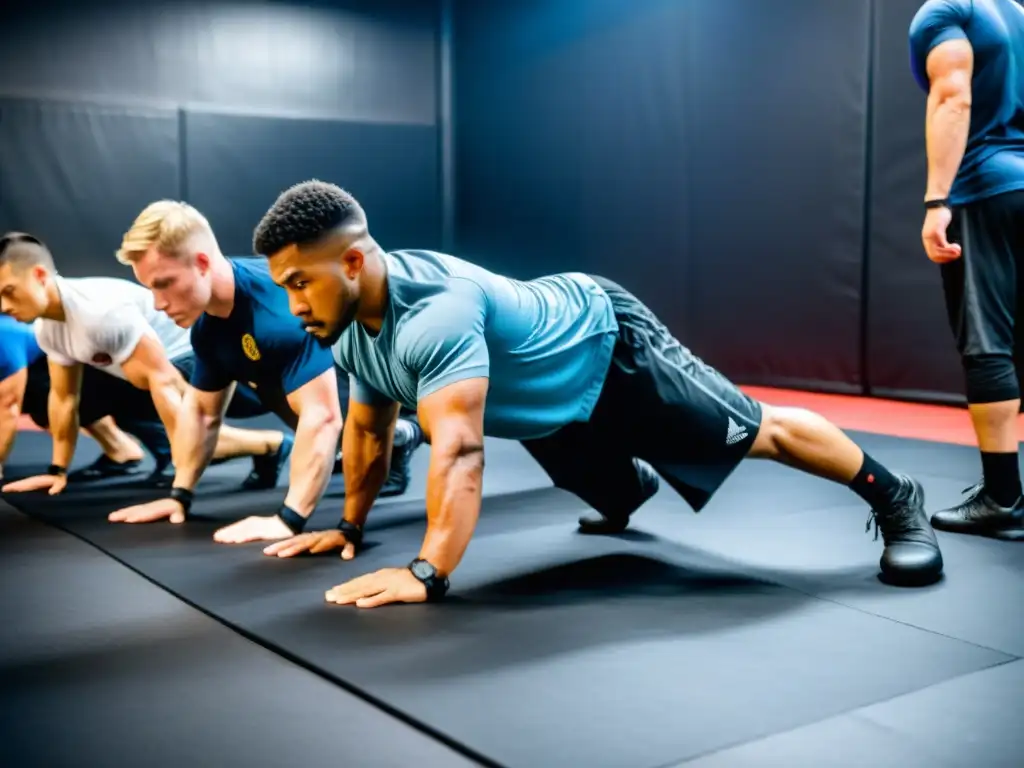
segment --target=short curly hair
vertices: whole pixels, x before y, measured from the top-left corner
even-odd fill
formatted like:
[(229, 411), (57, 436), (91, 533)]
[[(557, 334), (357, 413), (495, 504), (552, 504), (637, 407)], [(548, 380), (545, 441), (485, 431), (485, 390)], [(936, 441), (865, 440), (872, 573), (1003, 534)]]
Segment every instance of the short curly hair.
[(294, 185), (282, 193), (263, 217), (254, 231), (253, 248), (256, 254), (269, 257), (290, 245), (306, 245), (317, 241), (333, 230), (358, 223), (365, 223), (362, 208), (353, 196), (336, 185), (316, 180), (311, 180)]

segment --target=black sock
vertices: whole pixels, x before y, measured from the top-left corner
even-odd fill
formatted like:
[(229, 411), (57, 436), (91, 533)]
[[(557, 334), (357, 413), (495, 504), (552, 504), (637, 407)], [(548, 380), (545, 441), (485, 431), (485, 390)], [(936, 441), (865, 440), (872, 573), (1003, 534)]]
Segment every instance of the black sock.
[(883, 509), (889, 507), (900, 491), (901, 487), (899, 479), (871, 457), (865, 453), (862, 467), (851, 483), (849, 487), (869, 504), (874, 509)]
[(993, 453), (981, 452), (985, 491), (990, 498), (998, 504), (1005, 507), (1011, 506), (1020, 498), (1022, 491), (1017, 452), (1001, 453)]

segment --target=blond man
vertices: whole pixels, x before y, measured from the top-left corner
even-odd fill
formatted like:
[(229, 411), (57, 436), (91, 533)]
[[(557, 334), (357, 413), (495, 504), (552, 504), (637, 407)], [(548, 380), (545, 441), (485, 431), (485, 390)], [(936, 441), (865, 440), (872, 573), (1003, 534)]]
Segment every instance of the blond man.
[[(122, 423), (156, 423), (171, 439), (171, 457), (156, 456), (159, 465), (162, 459), (178, 458), (172, 444), (192, 357), (188, 336), (154, 308), (151, 295), (141, 286), (126, 280), (103, 277), (66, 278), (58, 274), (52, 254), (41, 240), (27, 233), (9, 233), (0, 238), (0, 309), (17, 321), (34, 325), (35, 337), (48, 362), (50, 384), (47, 412), (53, 447), (51, 464), (46, 473), (5, 486), (4, 492), (38, 491), (61, 492), (67, 481), (67, 471), (74, 455), (81, 418), (80, 408), (84, 369), (88, 366), (104, 374), (103, 391), (106, 413), (93, 412), (90, 419), (109, 414)], [(283, 433), (232, 429), (224, 432), (216, 451), (218, 458), (253, 456), (254, 472), (246, 482), (247, 487), (272, 487), (278, 478), (274, 472), (261, 471), (260, 458), (274, 455), (281, 445)]]
[[(264, 259), (226, 258), (208, 221), (199, 211), (186, 203), (165, 200), (152, 203), (138, 215), (125, 237), (117, 259), (131, 266), (138, 281), (152, 291), (155, 306), (182, 328), (190, 328), (195, 360), (175, 446), (182, 456), (169, 498), (112, 514), (111, 519), (128, 521), (187, 516), (195, 487), (209, 461), (213, 445), (232, 394), (254, 412), (275, 413), (295, 430), (289, 490), (276, 514), (250, 517), (217, 532), (214, 539), (223, 543), (281, 540), (301, 533), (335, 472), (344, 411), (332, 352), (307, 333), (290, 312), (287, 293), (273, 282)], [(408, 457), (423, 439), (415, 424), (401, 424), (389, 492), (403, 493), (408, 482)], [(348, 556), (354, 555), (360, 534), (350, 530)]]

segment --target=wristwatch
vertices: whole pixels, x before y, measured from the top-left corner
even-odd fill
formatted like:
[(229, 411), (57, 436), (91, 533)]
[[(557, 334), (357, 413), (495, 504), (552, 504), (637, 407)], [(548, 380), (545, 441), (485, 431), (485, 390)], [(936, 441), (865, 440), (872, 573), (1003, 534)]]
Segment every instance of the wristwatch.
[(439, 576), (436, 568), (424, 559), (416, 558), (408, 566), (413, 575), (427, 587), (427, 602), (438, 602), (444, 598), (450, 586), (449, 580)]
[(924, 207), (929, 210), (939, 208), (951, 208), (951, 206), (949, 198), (942, 198), (940, 199), (929, 199), (924, 202)]

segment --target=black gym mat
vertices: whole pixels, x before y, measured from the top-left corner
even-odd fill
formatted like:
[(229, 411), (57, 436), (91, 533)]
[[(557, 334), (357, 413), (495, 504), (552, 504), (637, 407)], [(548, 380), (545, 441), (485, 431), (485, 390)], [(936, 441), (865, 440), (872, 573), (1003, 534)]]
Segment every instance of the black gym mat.
[[(294, 764), (306, 768), (354, 764), (377, 767), (410, 765), (444, 768), (475, 765), (444, 745), (307, 670), (281, 658), (185, 604), (77, 538), (33, 520), (0, 502), (0, 613), (5, 625), (0, 641), (0, 765), (57, 768), (180, 768), (186, 766), (273, 768)], [(353, 761), (351, 745), (340, 745), (335, 735), (340, 722), (366, 744)]]
[[(747, 463), (703, 515), (693, 516), (670, 491), (663, 491), (636, 519), (636, 530), (619, 538), (587, 538), (574, 533), (580, 502), (550, 487), (519, 446), (492, 440), (488, 447), (488, 486), (481, 523), (446, 604), (362, 611), (323, 604), (323, 591), (359, 573), (405, 563), (415, 555), (424, 531), (421, 460), (415, 489), (407, 498), (380, 503), (370, 518), (367, 549), (351, 564), (333, 556), (284, 561), (262, 556), (259, 545), (223, 548), (210, 541), (213, 530), (225, 521), (273, 509), (284, 489), (255, 495), (233, 492), (245, 466), (225, 464), (206, 481), (196, 511), (216, 519), (181, 526), (110, 526), (104, 518), (113, 507), (146, 499), (127, 487), (76, 491), (62, 498), (8, 496), (8, 501), (81, 536), (203, 609), (504, 766), (665, 766), (808, 725), (1013, 660), (1019, 603), (1005, 603), (1023, 579), (1004, 543), (943, 540), (947, 555), (947, 581), (922, 591), (884, 587), (875, 577), (882, 544), (863, 532), (867, 511), (847, 490), (770, 464)], [(949, 481), (971, 482), (971, 453), (956, 448), (857, 436), (877, 457), (923, 474), (928, 490), (950, 495)], [(1009, 579), (986, 584), (985, 600), (965, 600), (965, 572), (1004, 567)], [(323, 503), (313, 527), (337, 520), (337, 501)], [(38, 450), (46, 441), (20, 440), (18, 456)]]

